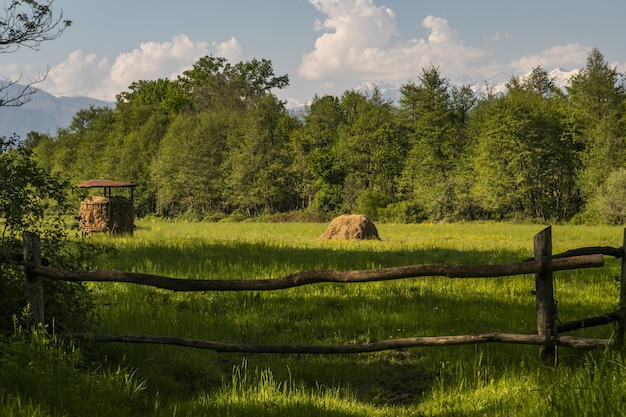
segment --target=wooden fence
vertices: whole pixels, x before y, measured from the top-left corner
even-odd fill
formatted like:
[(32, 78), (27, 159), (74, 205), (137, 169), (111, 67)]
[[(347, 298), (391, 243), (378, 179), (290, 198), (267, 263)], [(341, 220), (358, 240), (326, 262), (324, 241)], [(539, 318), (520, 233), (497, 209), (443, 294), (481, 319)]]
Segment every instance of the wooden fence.
[[(626, 314), (626, 260), (624, 256), (624, 248), (602, 247), (581, 248), (557, 255), (552, 254), (551, 228), (549, 226), (534, 237), (534, 258), (522, 262), (490, 265), (427, 264), (393, 267), (375, 270), (345, 271), (329, 270), (301, 272), (274, 279), (242, 280), (203, 280), (170, 278), (140, 273), (91, 271), (73, 271), (56, 269), (41, 264), (39, 237), (31, 232), (24, 232), (24, 258), (27, 283), (26, 287), (32, 310), (32, 317), (35, 323), (44, 323), (42, 278), (79, 282), (124, 282), (150, 286), (175, 291), (256, 291), (277, 290), (322, 282), (351, 283), (393, 280), (413, 277), (442, 276), (452, 278), (484, 278), (535, 274), (537, 330), (535, 334), (492, 333), (431, 337), (416, 337), (387, 340), (364, 344), (315, 346), (297, 345), (266, 345), (232, 344), (186, 338), (140, 335), (126, 335), (75, 333), (64, 336), (78, 340), (87, 340), (95, 342), (116, 342), (169, 344), (214, 350), (219, 352), (268, 353), (301, 353), (322, 354), (359, 353), (424, 346), (439, 346), (490, 343), (503, 343), (536, 345), (540, 347), (540, 356), (545, 363), (557, 365), (557, 346), (587, 349), (614, 347), (620, 348), (623, 344)], [(604, 265), (604, 255), (622, 259), (619, 310), (611, 313), (557, 325), (552, 275), (554, 271), (599, 267)], [(619, 322), (617, 336), (613, 339), (597, 339), (560, 335), (565, 332), (587, 327), (612, 323)], [(626, 244), (626, 230), (623, 238)]]

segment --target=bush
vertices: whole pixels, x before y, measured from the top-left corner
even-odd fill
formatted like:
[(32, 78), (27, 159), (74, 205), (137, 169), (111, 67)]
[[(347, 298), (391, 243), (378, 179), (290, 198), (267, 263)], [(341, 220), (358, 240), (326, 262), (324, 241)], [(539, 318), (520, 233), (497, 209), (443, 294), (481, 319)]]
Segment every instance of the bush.
[(379, 220), (388, 223), (418, 223), (426, 221), (428, 217), (422, 206), (416, 203), (408, 201), (402, 201), (400, 202), (390, 204), (379, 211)]
[[(52, 265), (61, 268), (79, 269), (88, 266), (89, 259), (99, 250), (86, 242), (69, 239), (65, 217), (71, 208), (68, 202), (69, 185), (46, 173), (37, 166), (30, 149), (19, 144), (15, 138), (8, 139), (0, 138), (0, 219), (4, 220), (1, 224), (0, 237), (0, 331), (9, 332), (13, 331), (13, 316), (22, 317), (27, 305), (24, 288), (25, 280), (22, 263), (22, 233), (27, 230), (38, 234), (41, 239), (42, 256)], [(44, 308), (49, 319), (54, 318), (57, 326), (65, 330), (76, 330), (85, 328), (92, 306), (91, 297), (85, 286), (81, 284), (45, 280), (44, 285)]]
[(389, 197), (379, 192), (371, 190), (364, 190), (358, 195), (355, 208), (357, 213), (362, 214), (374, 221), (379, 220), (379, 214), (380, 210), (386, 207), (390, 202)]
[(585, 212), (584, 217), (591, 222), (618, 225), (626, 224), (626, 168), (621, 168), (610, 173), (604, 183), (598, 190), (594, 197), (590, 201)]

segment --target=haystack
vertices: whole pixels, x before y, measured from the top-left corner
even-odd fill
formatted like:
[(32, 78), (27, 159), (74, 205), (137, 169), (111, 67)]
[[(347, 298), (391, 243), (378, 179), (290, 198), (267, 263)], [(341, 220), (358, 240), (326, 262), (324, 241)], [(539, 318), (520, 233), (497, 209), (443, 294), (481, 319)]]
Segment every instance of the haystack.
[(133, 204), (131, 200), (122, 196), (112, 196), (108, 197), (98, 196), (93, 196), (85, 199), (81, 202), (80, 209), (80, 229), (83, 234), (98, 232), (129, 233), (133, 233), (135, 216)]
[(320, 239), (325, 240), (377, 239), (380, 240), (376, 226), (364, 215), (342, 215), (332, 220), (326, 230), (320, 237)]

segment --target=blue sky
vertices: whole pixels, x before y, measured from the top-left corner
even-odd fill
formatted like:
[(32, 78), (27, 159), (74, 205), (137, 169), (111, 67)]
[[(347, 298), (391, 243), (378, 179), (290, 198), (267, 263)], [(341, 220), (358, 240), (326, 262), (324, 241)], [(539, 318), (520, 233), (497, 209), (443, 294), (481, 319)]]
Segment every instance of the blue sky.
[(21, 75), (23, 80), (50, 67), (48, 78), (40, 87), (57, 96), (83, 96), (111, 100), (134, 81), (174, 77), (205, 55), (223, 56), (234, 62), (255, 58), (271, 60), (277, 75), (288, 74), (291, 82), (288, 88), (276, 92), (279, 97), (301, 103), (309, 101), (316, 94), (340, 94), (369, 81), (380, 81), (396, 85), (416, 79), (422, 68), (434, 65), (452, 82), (475, 84), (487, 82), (495, 84), (528, 72), (538, 64), (548, 71), (557, 68), (567, 71), (583, 68), (590, 48), (598, 47), (609, 63), (626, 72), (626, 26), (623, 22), (626, 11), (626, 0), (527, 0), (523, 1), (491, 0), (179, 0), (106, 0), (54, 0), (53, 6), (74, 23), (59, 39), (46, 43), (36, 52), (24, 48), (0, 58), (0, 77), (13, 79)]

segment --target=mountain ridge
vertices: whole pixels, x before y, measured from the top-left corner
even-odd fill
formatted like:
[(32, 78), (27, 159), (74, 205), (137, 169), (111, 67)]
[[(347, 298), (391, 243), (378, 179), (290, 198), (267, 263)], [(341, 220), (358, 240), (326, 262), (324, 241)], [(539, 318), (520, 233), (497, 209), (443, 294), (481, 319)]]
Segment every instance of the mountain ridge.
[[(48, 134), (55, 134), (58, 129), (68, 127), (76, 113), (80, 110), (93, 106), (98, 107), (113, 107), (114, 103), (86, 97), (69, 97), (65, 96), (57, 97), (40, 89), (36, 89), (35, 93), (31, 97), (30, 101), (21, 106), (0, 106), (0, 137), (9, 137), (15, 134), (23, 140), (30, 131)], [(14, 85), (6, 89), (9, 96), (14, 96), (16, 91), (24, 86)]]
[[(54, 135), (61, 128), (67, 128), (78, 111), (92, 106), (97, 107), (114, 107), (115, 103), (86, 97), (71, 97), (65, 96), (57, 97), (39, 88), (28, 103), (18, 107), (0, 106), (0, 137), (9, 137), (16, 133), (21, 139), (25, 139), (27, 134), (32, 131)], [(353, 90), (366, 94), (372, 94), (377, 88), (383, 98), (397, 104), (401, 96), (400, 87), (406, 83), (393, 84), (383, 81), (372, 80), (361, 84)], [(477, 96), (486, 95), (488, 91), (494, 94), (504, 93), (507, 80), (493, 83), (481, 82), (467, 80), (462, 83), (450, 82), (450, 85), (469, 84)], [(568, 85), (571, 79), (579, 70), (565, 71), (558, 67), (548, 72), (548, 76), (553, 79), (556, 86), (563, 89)], [(296, 100), (286, 105), (295, 115), (307, 106)], [(17, 91), (24, 86), (14, 85), (6, 90), (11, 97), (11, 91)], [(521, 75), (522, 79), (531, 74)]]

